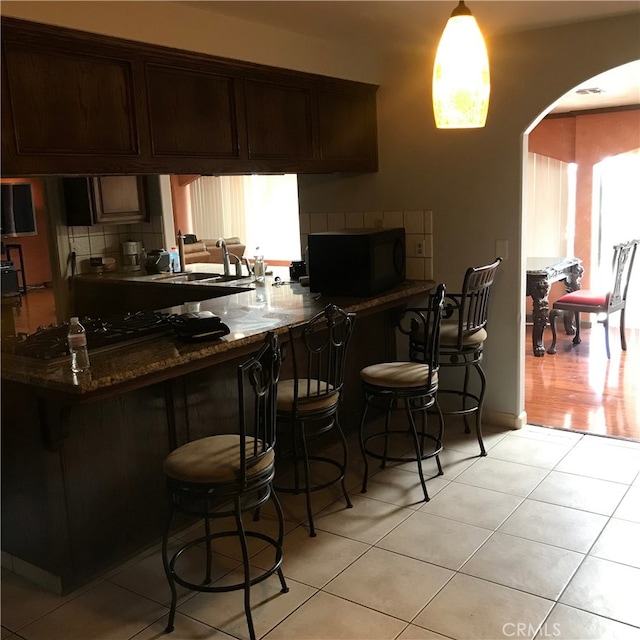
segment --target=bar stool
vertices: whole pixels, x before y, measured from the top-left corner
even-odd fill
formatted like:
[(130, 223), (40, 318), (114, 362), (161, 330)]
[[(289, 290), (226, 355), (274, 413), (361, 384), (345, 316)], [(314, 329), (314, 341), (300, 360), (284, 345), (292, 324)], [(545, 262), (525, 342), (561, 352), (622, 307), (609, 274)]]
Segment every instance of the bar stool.
[[(441, 320), (445, 289), (441, 283), (435, 293), (430, 294), (427, 308), (407, 308), (398, 320), (398, 330), (410, 338), (410, 349), (414, 342), (411, 338), (417, 335), (426, 337), (419, 351), (411, 350), (410, 361), (386, 362), (365, 367), (360, 374), (363, 386), (365, 401), (360, 427), (360, 445), (364, 460), (364, 472), (362, 492), (366, 493), (369, 473), (368, 457), (381, 460), (381, 468), (385, 468), (387, 461), (402, 462), (416, 462), (425, 502), (429, 500), (422, 464), (423, 460), (435, 458), (439, 476), (443, 473), (438, 455), (442, 450), (442, 442), (444, 422), (440, 413), (437, 435), (427, 433), (427, 411), (437, 405), (436, 396), (438, 389), (438, 362)], [(406, 436), (408, 432), (411, 436), (414, 450), (401, 456), (389, 455), (390, 438), (399, 435)], [(368, 409), (382, 409), (385, 413), (385, 430), (371, 433), (366, 421)], [(409, 427), (392, 429), (390, 423), (392, 413), (402, 407), (405, 411)], [(419, 432), (414, 418), (415, 413), (421, 414), (421, 427)], [(382, 446), (374, 447), (374, 442), (382, 440)]]
[[(279, 480), (275, 490), (279, 492), (297, 494), (304, 492), (306, 496), (306, 506), (311, 538), (316, 536), (312, 512), (311, 494), (340, 482), (347, 507), (352, 507), (345, 485), (345, 476), (348, 460), (347, 442), (339, 421), (338, 410), (343, 394), (343, 383), (347, 352), (355, 321), (355, 313), (347, 313), (332, 303), (307, 322), (289, 329), (289, 345), (293, 370), (293, 378), (281, 381), (278, 388), (277, 419), (280, 434), (288, 436), (293, 465), (293, 481), (286, 487)], [(336, 430), (342, 447), (342, 460), (337, 460), (324, 455), (309, 454), (309, 446), (316, 437), (332, 430)], [(310, 462), (325, 464), (335, 468), (338, 472), (328, 480), (321, 481), (312, 479)]]
[[(171, 590), (171, 606), (166, 632), (173, 631), (177, 600), (176, 583), (193, 591), (210, 593), (243, 590), (245, 614), (251, 640), (256, 638), (251, 612), (250, 588), (277, 572), (283, 593), (289, 591), (281, 568), (283, 556), (284, 518), (282, 510), (272, 486), (274, 474), (275, 413), (277, 389), (281, 358), (277, 335), (269, 333), (258, 353), (238, 367), (239, 413), (239, 433), (210, 436), (190, 442), (176, 449), (165, 458), (164, 469), (171, 501), (170, 514), (163, 539), (162, 552), (165, 571)], [(211, 585), (212, 560), (211, 555), (211, 544), (214, 539), (231, 536), (238, 537), (242, 551), (244, 580), (235, 584), (219, 586)], [(205, 535), (183, 545), (169, 558), (168, 544), (172, 523), (176, 512), (204, 519)], [(277, 538), (259, 532), (245, 531), (242, 519), (243, 512), (254, 511), (258, 517), (260, 507), (271, 498), (277, 513), (279, 526)], [(275, 553), (272, 566), (251, 578), (247, 541), (248, 537), (259, 538), (273, 547)], [(187, 551), (203, 545), (206, 553), (204, 582), (197, 584), (180, 575), (180, 558)], [(211, 531), (211, 520), (230, 516), (235, 518), (235, 529), (216, 532)]]
[[(446, 295), (440, 335), (440, 344), (439, 367), (443, 369), (464, 370), (464, 378), (461, 386), (457, 387), (447, 381), (447, 387), (439, 386), (439, 411), (444, 396), (455, 398), (451, 406), (445, 406), (441, 411), (442, 415), (463, 416), (466, 434), (471, 432), (468, 422), (469, 415), (475, 414), (475, 429), (481, 456), (486, 456), (482, 435), (482, 412), (486, 388), (486, 378), (481, 365), (483, 357), (483, 349), (487, 336), (486, 328), (488, 315), (490, 292), (502, 258), (496, 258), (492, 263), (484, 266), (467, 268), (460, 293)], [(410, 337), (412, 351), (419, 354), (424, 348), (424, 340), (418, 333)], [(470, 375), (472, 371), (476, 371), (479, 382), (479, 390), (470, 387)]]

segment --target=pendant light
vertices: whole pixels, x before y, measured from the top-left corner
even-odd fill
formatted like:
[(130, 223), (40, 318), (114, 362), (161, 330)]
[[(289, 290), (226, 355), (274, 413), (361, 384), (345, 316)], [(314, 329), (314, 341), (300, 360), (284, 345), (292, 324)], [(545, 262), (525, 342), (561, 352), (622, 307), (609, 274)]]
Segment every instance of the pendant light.
[(447, 23), (441, 38), (436, 55), (433, 73), (433, 109), (437, 128), (461, 129), (466, 128), (479, 128), (485, 125), (489, 102), (490, 80), (488, 57), (483, 37), (475, 19), (461, 0)]

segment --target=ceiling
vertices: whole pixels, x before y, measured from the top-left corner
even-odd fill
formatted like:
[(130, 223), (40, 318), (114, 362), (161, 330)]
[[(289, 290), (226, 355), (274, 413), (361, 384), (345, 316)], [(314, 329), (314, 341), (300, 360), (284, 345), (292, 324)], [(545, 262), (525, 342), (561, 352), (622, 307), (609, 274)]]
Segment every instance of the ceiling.
[[(401, 45), (410, 46), (437, 40), (451, 12), (456, 7), (456, 0), (417, 1), (413, 0), (298, 0), (236, 0), (230, 1), (180, 0), (179, 4), (223, 14), (227, 16), (341, 44), (383, 48)], [(466, 5), (471, 9), (486, 37), (630, 13), (640, 11), (640, 0), (593, 0), (587, 1), (567, 0), (469, 0)], [(640, 104), (640, 60), (591, 79), (575, 89), (585, 91), (578, 94), (573, 91), (561, 99), (554, 107), (553, 113)]]

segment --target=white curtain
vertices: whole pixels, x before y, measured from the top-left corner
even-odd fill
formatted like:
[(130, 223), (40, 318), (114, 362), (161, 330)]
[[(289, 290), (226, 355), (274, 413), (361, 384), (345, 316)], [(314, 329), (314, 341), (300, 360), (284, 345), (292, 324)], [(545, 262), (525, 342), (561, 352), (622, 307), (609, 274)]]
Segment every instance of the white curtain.
[(282, 175), (264, 175), (201, 177), (190, 185), (192, 223), (194, 232), (200, 239), (238, 236), (247, 247), (246, 254), (250, 256), (260, 253), (268, 260), (298, 261), (301, 256), (297, 179), (295, 174)]
[(244, 176), (204, 176), (191, 183), (190, 187), (192, 220), (193, 228), (198, 238), (209, 239), (237, 236), (242, 240), (246, 238)]
[(526, 257), (563, 257), (573, 255), (574, 247), (575, 207), (575, 166), (552, 158), (529, 152), (528, 156), (527, 189), (527, 214), (525, 247)]
[(255, 175), (245, 176), (245, 211), (247, 227), (247, 250), (249, 254), (260, 253), (268, 260), (299, 260), (301, 256), (300, 240), (297, 178), (296, 174), (271, 176)]

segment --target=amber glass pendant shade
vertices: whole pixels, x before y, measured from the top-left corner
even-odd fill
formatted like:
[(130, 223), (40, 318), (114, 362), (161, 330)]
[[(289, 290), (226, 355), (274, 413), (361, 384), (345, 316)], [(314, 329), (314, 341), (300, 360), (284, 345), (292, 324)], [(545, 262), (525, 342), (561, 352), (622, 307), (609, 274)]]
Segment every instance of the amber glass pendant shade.
[(490, 89), (490, 77), (488, 56), (484, 39), (475, 19), (462, 0), (450, 17), (440, 40), (435, 59), (433, 74), (433, 109), (437, 128), (457, 129), (485, 127), (488, 110)]

